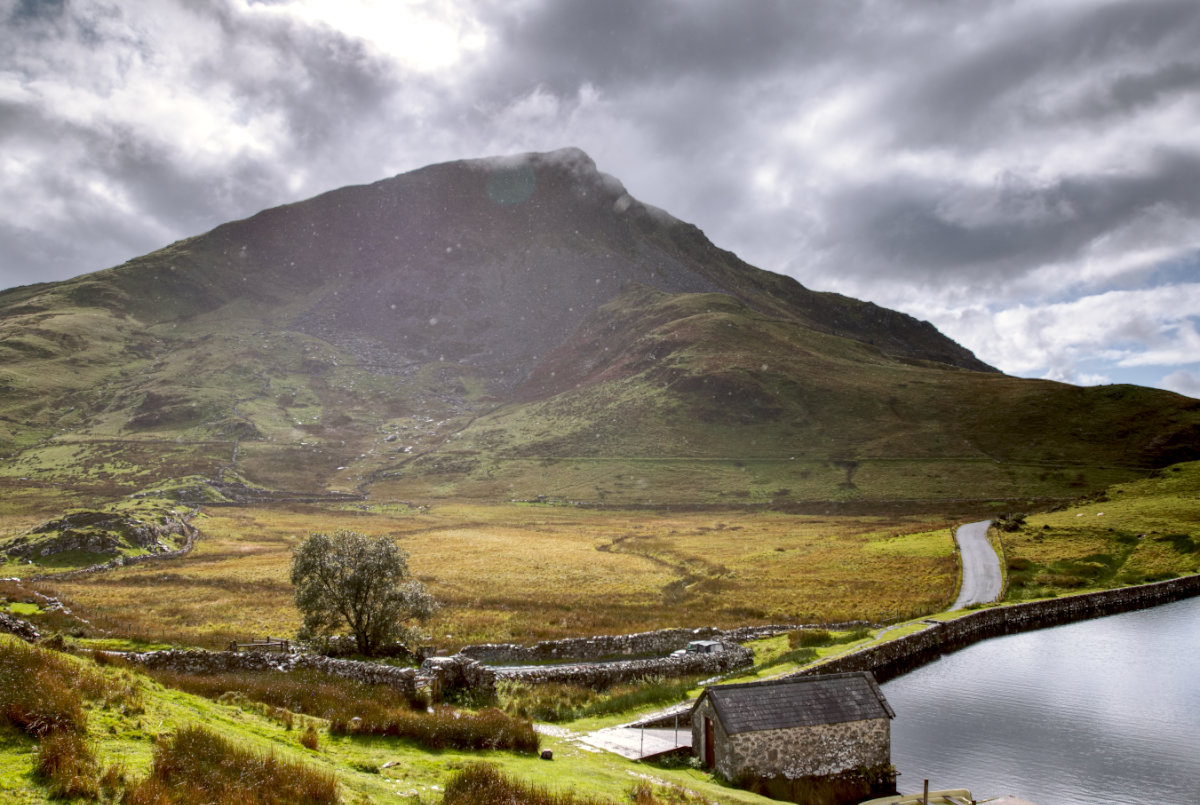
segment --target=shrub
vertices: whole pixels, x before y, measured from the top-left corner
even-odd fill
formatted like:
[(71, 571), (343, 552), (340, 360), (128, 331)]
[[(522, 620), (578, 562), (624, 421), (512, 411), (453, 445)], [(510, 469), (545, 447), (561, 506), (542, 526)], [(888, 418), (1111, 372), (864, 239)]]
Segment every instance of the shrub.
[(315, 769), (305, 764), (279, 759), (274, 753), (262, 754), (238, 747), (203, 727), (193, 726), (182, 729), (172, 738), (161, 741), (155, 746), (152, 769), (149, 776), (127, 791), (123, 800), (124, 805), (319, 805), (340, 802), (338, 783), (332, 774)]
[(374, 716), (332, 719), (329, 728), (332, 735), (374, 735), (409, 739), (428, 749), (493, 750), (511, 750), (533, 753), (539, 749), (539, 739), (530, 722), (514, 718), (496, 709), (487, 709), (473, 713), (441, 707), (430, 713), (417, 713), (410, 711), (394, 711), (381, 718)]
[(809, 648), (830, 645), (834, 640), (834, 635), (827, 629), (802, 629), (787, 633), (789, 646), (793, 648)]

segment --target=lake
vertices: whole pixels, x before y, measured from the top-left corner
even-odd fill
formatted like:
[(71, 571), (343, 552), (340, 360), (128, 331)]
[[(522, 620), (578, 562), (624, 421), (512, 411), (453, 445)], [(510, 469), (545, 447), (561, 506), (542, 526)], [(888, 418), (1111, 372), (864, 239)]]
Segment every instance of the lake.
[(987, 640), (882, 685), (883, 691), (897, 714), (892, 726), (892, 756), (902, 792), (919, 792), (926, 777), (932, 788), (968, 787), (976, 798), (1013, 794), (1043, 805), (1194, 805), (1200, 801), (1200, 597), (1155, 608)]

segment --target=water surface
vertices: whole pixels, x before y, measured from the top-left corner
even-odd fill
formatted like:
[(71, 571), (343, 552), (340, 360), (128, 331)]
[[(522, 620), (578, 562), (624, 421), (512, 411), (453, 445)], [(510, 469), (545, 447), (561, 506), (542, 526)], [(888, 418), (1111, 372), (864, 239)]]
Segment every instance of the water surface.
[(892, 725), (892, 756), (903, 792), (919, 791), (926, 777), (934, 788), (967, 787), (978, 798), (1015, 794), (1041, 805), (1195, 805), (1200, 802), (1200, 597), (1160, 607), (984, 641), (882, 685), (897, 716)]

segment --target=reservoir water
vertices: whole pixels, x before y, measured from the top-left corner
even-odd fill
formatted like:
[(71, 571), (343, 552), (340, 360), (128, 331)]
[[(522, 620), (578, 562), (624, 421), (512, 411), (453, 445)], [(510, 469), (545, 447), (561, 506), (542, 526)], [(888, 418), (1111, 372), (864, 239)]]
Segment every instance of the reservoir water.
[(1160, 607), (988, 640), (942, 658), (881, 686), (897, 715), (892, 725), (892, 756), (902, 792), (919, 792), (926, 777), (932, 788), (968, 787), (977, 798), (1014, 794), (1040, 805), (1194, 805), (1200, 802), (1200, 597)]

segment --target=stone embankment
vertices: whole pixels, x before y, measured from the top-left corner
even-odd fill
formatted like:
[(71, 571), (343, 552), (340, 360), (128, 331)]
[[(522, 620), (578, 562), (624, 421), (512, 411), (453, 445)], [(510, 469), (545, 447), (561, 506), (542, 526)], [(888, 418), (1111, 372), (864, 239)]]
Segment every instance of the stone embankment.
[(516, 681), (528, 684), (567, 683), (582, 685), (598, 689), (651, 677), (710, 676), (753, 665), (754, 655), (752, 650), (732, 642), (723, 642), (724, 650), (714, 653), (688, 653), (684, 655), (619, 661), (515, 668), (494, 667), (497, 679)]
[(208, 675), (233, 672), (309, 670), (338, 676), (373, 685), (389, 685), (410, 696), (416, 692), (416, 671), (412, 668), (401, 668), (373, 663), (336, 659), (311, 654), (258, 651), (240, 652), (213, 652), (198, 650), (167, 650), (163, 651), (123, 654), (124, 659), (147, 668)]
[(1200, 574), (1162, 582), (978, 610), (953, 620), (943, 622), (931, 621), (929, 628), (832, 659), (796, 672), (796, 676), (870, 670), (881, 683), (928, 663), (943, 655), (992, 637), (1022, 632), (1124, 612), (1147, 608), (1200, 595)]

